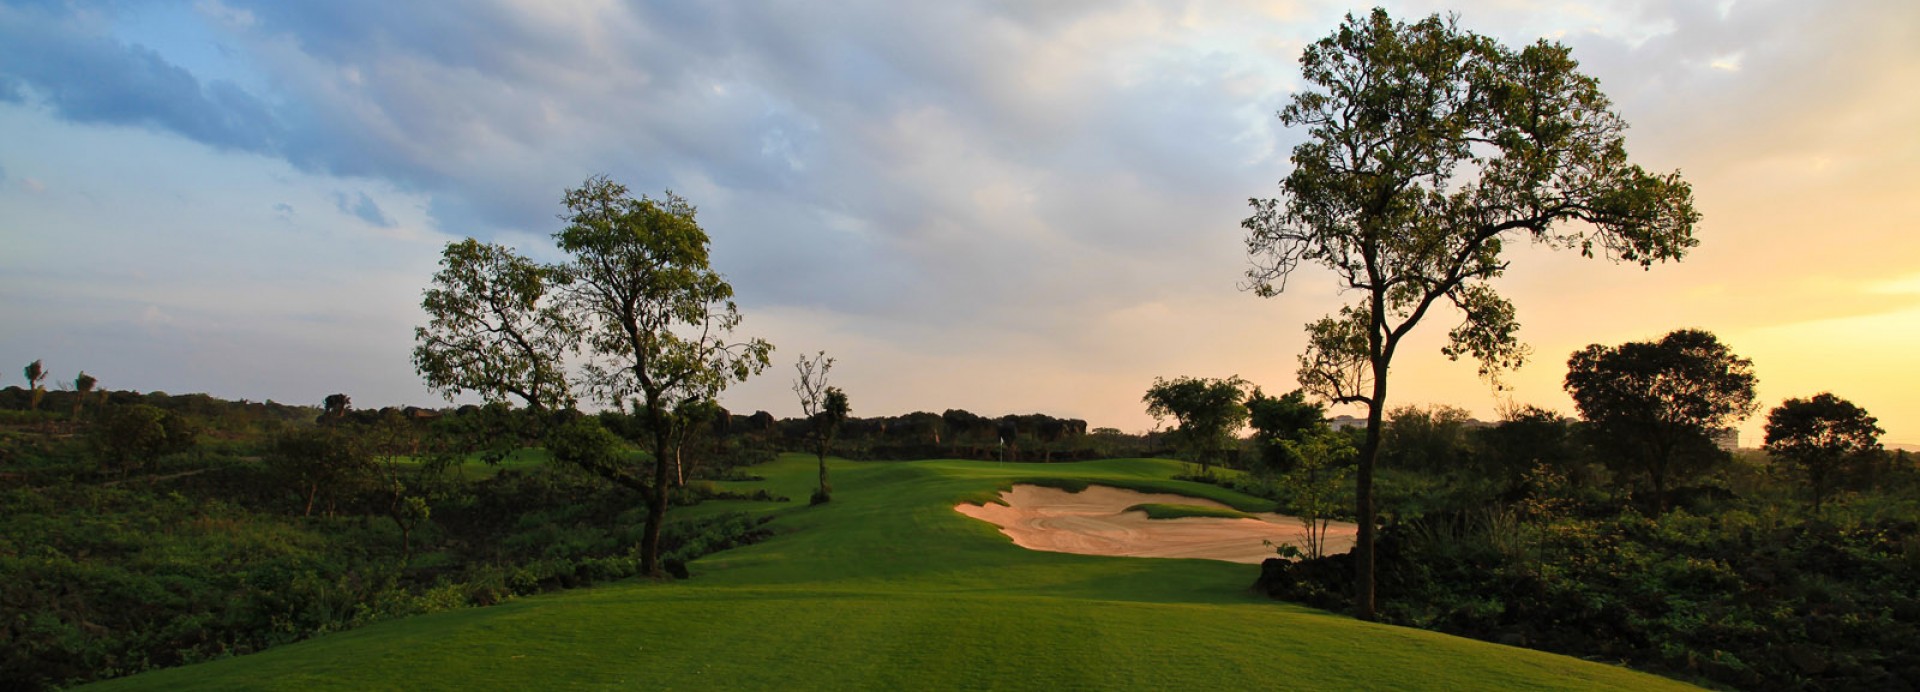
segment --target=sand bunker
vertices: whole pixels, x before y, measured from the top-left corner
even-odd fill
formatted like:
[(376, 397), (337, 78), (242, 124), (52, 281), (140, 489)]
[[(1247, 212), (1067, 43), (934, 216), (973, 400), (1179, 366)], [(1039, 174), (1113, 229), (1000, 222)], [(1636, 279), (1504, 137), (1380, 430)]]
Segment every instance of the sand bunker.
[[(1172, 494), (1148, 493), (1096, 485), (1078, 493), (1052, 488), (1022, 484), (1000, 494), (1006, 505), (956, 505), (960, 513), (995, 524), (1019, 546), (1035, 550), (1093, 555), (1209, 559), (1251, 564), (1276, 556), (1274, 547), (1262, 543), (1306, 545), (1305, 530), (1298, 518), (1266, 512), (1255, 518), (1190, 517), (1171, 519), (1149, 519), (1144, 511), (1124, 511), (1137, 504), (1158, 503), (1230, 508), (1215, 501)], [(1350, 551), (1357, 528), (1353, 523), (1334, 522), (1326, 530), (1326, 553)]]

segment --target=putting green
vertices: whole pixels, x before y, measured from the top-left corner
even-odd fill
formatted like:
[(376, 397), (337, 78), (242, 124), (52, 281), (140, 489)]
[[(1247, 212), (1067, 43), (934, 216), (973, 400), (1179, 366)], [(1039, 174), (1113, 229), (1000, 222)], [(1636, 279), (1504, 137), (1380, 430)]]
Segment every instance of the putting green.
[[(1072, 486), (1088, 482), (1213, 499), (1245, 511), (1269, 510), (1267, 503), (1215, 487), (1167, 480), (1181, 465), (1160, 460), (1117, 460), (1071, 464), (1029, 465), (947, 461), (833, 464), (834, 502), (824, 505), (727, 501), (690, 508), (682, 516), (731, 511), (774, 513), (779, 536), (693, 562), (694, 580), (670, 583), (630, 582), (384, 623), (240, 657), (105, 682), (96, 689), (545, 689), (561, 687), (679, 689), (1057, 689), (1198, 688), (1403, 689), (1680, 689), (1681, 683), (1612, 666), (1421, 631), (1374, 624), (1255, 597), (1246, 591), (1254, 569), (1218, 561), (1101, 557), (1023, 550), (988, 524), (955, 513), (957, 502), (988, 502), (1016, 481)], [(803, 499), (811, 490), (813, 459), (792, 454), (756, 470), (767, 481), (726, 485)]]

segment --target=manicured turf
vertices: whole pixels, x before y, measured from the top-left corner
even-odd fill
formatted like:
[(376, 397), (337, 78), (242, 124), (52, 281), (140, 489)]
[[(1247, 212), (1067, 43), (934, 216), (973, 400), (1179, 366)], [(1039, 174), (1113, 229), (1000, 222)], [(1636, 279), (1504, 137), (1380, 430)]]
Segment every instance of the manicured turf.
[[(1021, 550), (991, 526), (953, 512), (956, 501), (990, 502), (1011, 483), (1104, 484), (1217, 499), (1243, 509), (1266, 509), (1264, 503), (1211, 486), (1166, 480), (1180, 465), (1151, 459), (1044, 465), (951, 462), (833, 463), (834, 502), (813, 508), (803, 503), (715, 502), (675, 512), (687, 516), (732, 510), (776, 513), (780, 535), (756, 545), (713, 555), (693, 563), (694, 580), (671, 583), (632, 582), (384, 623), (242, 657), (111, 681), (99, 689), (549, 689), (566, 687), (668, 689), (1161, 689), (1652, 689), (1685, 687), (1666, 679), (1564, 657), (1355, 620), (1248, 595), (1253, 567), (1210, 561), (1095, 557)], [(814, 460), (794, 454), (754, 470), (767, 481), (722, 485), (805, 499), (811, 489)]]
[(1125, 511), (1140, 511), (1145, 513), (1149, 519), (1172, 519), (1190, 517), (1229, 518), (1258, 518), (1249, 513), (1231, 509), (1185, 504), (1145, 503), (1131, 506)]

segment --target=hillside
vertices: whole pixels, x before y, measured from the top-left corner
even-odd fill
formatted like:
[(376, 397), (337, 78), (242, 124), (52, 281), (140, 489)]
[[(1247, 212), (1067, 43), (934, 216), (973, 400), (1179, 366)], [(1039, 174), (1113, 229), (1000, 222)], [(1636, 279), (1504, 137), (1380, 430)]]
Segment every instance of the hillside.
[[(1607, 665), (1409, 629), (1372, 624), (1254, 597), (1245, 591), (1252, 574), (1247, 566), (1205, 561), (1110, 558), (1034, 552), (1015, 547), (990, 526), (953, 512), (955, 501), (986, 499), (1018, 479), (1077, 479), (1183, 492), (1258, 509), (1261, 501), (1214, 488), (1164, 480), (1180, 468), (1170, 461), (1122, 460), (1041, 466), (971, 462), (837, 463), (835, 502), (821, 507), (739, 501), (713, 502), (685, 511), (685, 516), (741, 510), (778, 513), (779, 536), (693, 562), (694, 580), (670, 583), (631, 582), (395, 621), (234, 658), (114, 680), (87, 689), (276, 689), (646, 687), (663, 689), (844, 688), (1154, 688), (1629, 689), (1682, 688), (1680, 683)], [(754, 470), (768, 480), (733, 485), (804, 497), (813, 461), (790, 455)]]

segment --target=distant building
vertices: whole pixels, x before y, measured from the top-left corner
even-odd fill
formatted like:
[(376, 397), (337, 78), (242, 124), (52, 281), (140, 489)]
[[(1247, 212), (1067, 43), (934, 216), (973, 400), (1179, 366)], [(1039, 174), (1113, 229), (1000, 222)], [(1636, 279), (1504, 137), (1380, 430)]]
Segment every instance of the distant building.
[[(1367, 423), (1365, 418), (1348, 415), (1341, 415), (1328, 419), (1327, 423), (1332, 429), (1339, 430), (1350, 428), (1365, 428)], [(1464, 427), (1470, 429), (1491, 427), (1496, 424), (1472, 418), (1469, 418), (1459, 422)]]
[(1739, 434), (1737, 429), (1731, 428), (1721, 428), (1710, 432), (1709, 437), (1718, 448), (1730, 452), (1737, 451), (1739, 447)]
[(1366, 419), (1348, 415), (1340, 415), (1328, 420), (1328, 423), (1332, 429), (1338, 430), (1350, 428), (1364, 428), (1367, 422)]

